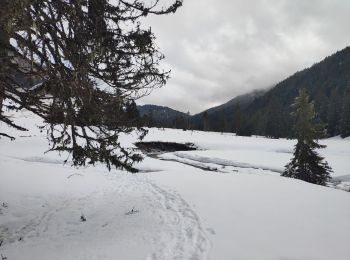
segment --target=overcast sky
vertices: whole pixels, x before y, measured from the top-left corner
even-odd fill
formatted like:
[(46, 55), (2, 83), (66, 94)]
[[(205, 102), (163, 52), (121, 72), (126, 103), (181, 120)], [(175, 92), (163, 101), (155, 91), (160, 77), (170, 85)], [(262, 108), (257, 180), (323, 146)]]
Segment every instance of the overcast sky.
[(171, 68), (171, 78), (163, 88), (154, 90), (150, 95), (140, 100), (139, 104), (152, 104), (168, 106), (175, 109), (193, 114), (216, 105), (223, 103), (236, 96), (257, 89), (265, 88), (271, 86), (297, 71), (310, 66), (337, 51), (342, 49), (350, 44), (350, 0), (184, 0), (184, 4), (175, 14), (148, 18), (147, 21), (151, 26), (157, 38), (156, 42), (166, 57), (163, 66)]

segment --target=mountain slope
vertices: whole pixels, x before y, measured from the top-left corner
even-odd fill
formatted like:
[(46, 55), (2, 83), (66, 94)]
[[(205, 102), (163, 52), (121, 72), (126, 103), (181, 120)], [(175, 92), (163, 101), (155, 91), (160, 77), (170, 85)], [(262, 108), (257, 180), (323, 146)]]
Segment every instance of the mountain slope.
[(293, 136), (293, 119), (291, 115), (291, 107), (298, 92), (302, 88), (306, 88), (311, 100), (313, 100), (318, 116), (318, 120), (326, 125), (328, 136), (340, 135), (340, 129), (341, 115), (345, 105), (346, 97), (350, 95), (350, 46), (326, 58), (322, 61), (309, 68), (296, 73), (281, 82), (261, 97), (256, 99), (246, 108), (245, 113), (249, 119), (245, 121), (242, 130), (247, 134), (257, 134), (275, 137), (288, 137)]
[(145, 123), (151, 126), (173, 127), (174, 126), (182, 127), (180, 124), (185, 121), (190, 117), (189, 114), (184, 113), (167, 107), (154, 105), (148, 105), (150, 104), (146, 105), (138, 106), (138, 110), (141, 118), (143, 118)]
[[(298, 72), (277, 84), (276, 86), (265, 93), (253, 96), (248, 103), (238, 106), (233, 105), (235, 99), (221, 106), (207, 110), (210, 129), (216, 131), (220, 128), (226, 131), (233, 131), (243, 135), (249, 135), (253, 134), (274, 137), (293, 137), (293, 119), (291, 115), (291, 106), (300, 89), (306, 88), (311, 100), (313, 100), (318, 114), (318, 121), (326, 125), (327, 132), (327, 136), (333, 136), (337, 135), (348, 136), (346, 133), (342, 133), (342, 129), (349, 129), (349, 126), (341, 126), (342, 123), (345, 124), (350, 121), (345, 118), (349, 114), (348, 111), (350, 96), (350, 46), (336, 53), (315, 64), (311, 67)], [(201, 118), (197, 115), (193, 118), (197, 129), (203, 129), (203, 112)]]
[[(203, 129), (204, 121), (205, 114), (207, 114), (210, 127), (211, 130), (222, 131), (230, 131), (234, 130), (228, 122), (232, 122), (236, 116), (237, 110), (247, 107), (250, 103), (254, 101), (254, 99), (263, 95), (267, 90), (255, 90), (255, 91), (242, 95), (236, 97), (223, 104), (206, 110), (191, 117), (191, 121), (192, 125), (195, 129)], [(221, 129), (223, 127), (226, 129)]]
[(199, 115), (205, 112), (206, 111), (209, 115), (217, 112), (221, 112), (237, 105), (239, 105), (243, 107), (251, 103), (254, 99), (263, 95), (266, 93), (266, 90), (255, 90), (246, 94), (240, 95), (236, 97), (221, 105), (208, 109), (200, 113), (193, 116), (194, 117)]

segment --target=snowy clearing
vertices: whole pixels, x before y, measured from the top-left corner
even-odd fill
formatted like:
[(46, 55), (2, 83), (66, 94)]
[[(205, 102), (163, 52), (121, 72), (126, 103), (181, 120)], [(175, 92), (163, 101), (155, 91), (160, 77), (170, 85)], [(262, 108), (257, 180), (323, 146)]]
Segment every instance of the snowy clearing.
[[(102, 166), (76, 169), (62, 163), (67, 157), (52, 153), (44, 153), (48, 147), (45, 137), (37, 130), (30, 133), (12, 133), (19, 137), (13, 142), (0, 138), (0, 254), (8, 259), (151, 259), (155, 260), (174, 259), (243, 259), (280, 259), (325, 259), (347, 260), (350, 256), (350, 192), (315, 185), (278, 176), (292, 155), (295, 140), (271, 139), (256, 137), (239, 137), (229, 134), (150, 129), (144, 141), (192, 142), (201, 150), (174, 152), (161, 154), (159, 159), (148, 157), (137, 166), (141, 171), (136, 174), (113, 170), (109, 172)], [(334, 170), (334, 177), (342, 188), (347, 188), (350, 181), (350, 139), (333, 138), (321, 141), (329, 147), (320, 151)], [(41, 122), (24, 112), (18, 119), (22, 124), (34, 126)], [(121, 137), (124, 145), (133, 145), (135, 139), (132, 135)]]

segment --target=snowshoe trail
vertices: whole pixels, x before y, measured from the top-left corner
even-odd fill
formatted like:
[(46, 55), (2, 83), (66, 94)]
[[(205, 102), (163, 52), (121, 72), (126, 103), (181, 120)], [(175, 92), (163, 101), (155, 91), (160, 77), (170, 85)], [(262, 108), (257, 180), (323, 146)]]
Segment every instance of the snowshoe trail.
[[(0, 238), (4, 241), (2, 252), (10, 259), (19, 252), (28, 259), (35, 259), (39, 256), (44, 257), (58, 256), (53, 259), (115, 259), (122, 247), (129, 251), (144, 245), (144, 253), (135, 253), (132, 259), (163, 260), (181, 259), (186, 260), (207, 260), (211, 245), (197, 215), (185, 200), (177, 193), (161, 187), (157, 185), (144, 175), (119, 174), (106, 180), (107, 185), (104, 189), (94, 188), (88, 192), (71, 195), (64, 195), (42, 198), (34, 196), (25, 198), (18, 204), (11, 204), (8, 210), (3, 212), (4, 220), (0, 222)], [(33, 213), (25, 217), (18, 214), (26, 207)], [(49, 240), (52, 247), (42, 248)], [(109, 249), (106, 253), (106, 244), (110, 245)], [(86, 221), (80, 220), (83, 215)], [(63, 251), (56, 251), (60, 247)]]
[(197, 260), (208, 259), (208, 256), (211, 245), (201, 225), (199, 218), (184, 199), (180, 195), (175, 192), (169, 192), (152, 183), (149, 183), (152, 196), (156, 197), (158, 206), (163, 210), (158, 210), (157, 214), (164, 226), (164, 231), (161, 236), (161, 245), (160, 250), (156, 251), (149, 259), (184, 259)]

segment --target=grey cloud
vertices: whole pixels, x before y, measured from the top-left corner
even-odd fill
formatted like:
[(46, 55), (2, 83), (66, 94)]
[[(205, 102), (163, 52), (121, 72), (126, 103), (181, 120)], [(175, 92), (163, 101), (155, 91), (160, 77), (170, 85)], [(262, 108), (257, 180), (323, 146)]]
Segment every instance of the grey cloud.
[(349, 44), (350, 36), (348, 32), (350, 1), (346, 0), (257, 0), (253, 1), (231, 0), (185, 0), (184, 5), (176, 14), (149, 18), (144, 22), (151, 26), (157, 38), (157, 42), (161, 50), (166, 56), (165, 62), (172, 70), (172, 78), (164, 88), (155, 90), (151, 95), (142, 99), (141, 103), (149, 103), (169, 106), (182, 111), (189, 110), (194, 113), (229, 100), (235, 96), (256, 89), (267, 87), (274, 84), (300, 69), (307, 67)]

